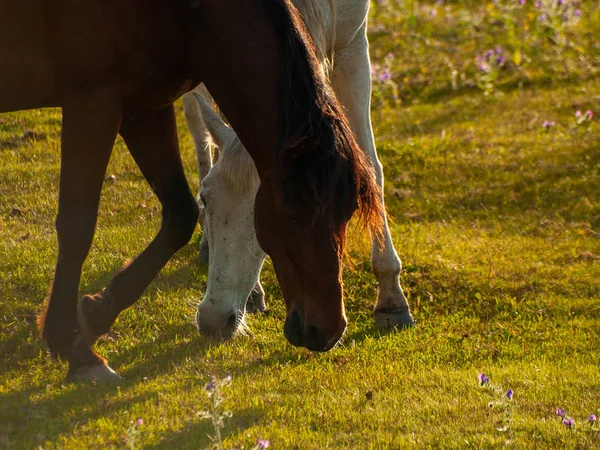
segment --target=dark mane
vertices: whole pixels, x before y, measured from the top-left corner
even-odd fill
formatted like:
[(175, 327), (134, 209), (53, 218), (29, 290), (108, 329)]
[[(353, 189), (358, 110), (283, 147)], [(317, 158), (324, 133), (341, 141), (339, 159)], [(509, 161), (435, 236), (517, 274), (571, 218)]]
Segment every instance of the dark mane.
[(314, 44), (298, 11), (290, 0), (264, 0), (280, 33), (285, 61), (283, 79), (280, 89), (278, 152), (278, 162), (284, 169), (284, 187), (286, 200), (308, 209), (314, 220), (324, 214), (336, 231), (357, 211), (363, 223), (376, 231), (380, 229), (383, 214), (380, 187), (376, 184), (373, 168), (364, 153), (360, 150), (341, 106), (331, 88), (323, 70), (316, 56)]

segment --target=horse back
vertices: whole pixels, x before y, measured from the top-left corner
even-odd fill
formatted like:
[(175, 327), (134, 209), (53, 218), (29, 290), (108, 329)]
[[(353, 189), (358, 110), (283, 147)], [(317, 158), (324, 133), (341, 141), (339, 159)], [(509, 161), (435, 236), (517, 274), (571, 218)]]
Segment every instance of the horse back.
[(174, 2), (167, 0), (18, 0), (0, 0), (0, 111), (63, 105), (95, 91), (107, 92), (119, 99), (125, 107), (134, 110), (156, 108), (177, 98), (193, 82), (186, 66), (186, 53), (187, 45), (183, 31), (172, 10)]

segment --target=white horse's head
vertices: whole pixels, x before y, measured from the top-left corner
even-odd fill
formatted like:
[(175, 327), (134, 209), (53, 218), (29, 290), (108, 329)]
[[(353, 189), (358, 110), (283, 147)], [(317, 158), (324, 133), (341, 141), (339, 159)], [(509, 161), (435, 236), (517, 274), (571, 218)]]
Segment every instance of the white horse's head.
[(245, 326), (243, 320), (246, 307), (246, 302), (257, 280), (266, 255), (262, 250), (257, 240), (254, 225), (254, 203), (260, 181), (253, 161), (233, 130), (227, 126), (208, 104), (201, 95), (194, 93), (210, 138), (219, 151), (219, 158), (201, 184), (200, 197), (205, 209), (204, 231), (208, 236), (209, 258), (208, 284), (204, 298), (198, 307), (196, 318), (200, 333), (228, 339)]

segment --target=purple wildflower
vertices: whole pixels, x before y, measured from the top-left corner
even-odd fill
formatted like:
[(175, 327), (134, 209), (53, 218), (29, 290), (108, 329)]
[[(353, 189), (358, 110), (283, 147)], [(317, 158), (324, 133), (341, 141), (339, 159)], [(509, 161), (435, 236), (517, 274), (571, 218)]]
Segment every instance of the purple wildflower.
[(548, 129), (554, 126), (556, 123), (555, 121), (551, 121), (545, 120), (542, 125), (544, 128)]
[(224, 381), (229, 382), (232, 380), (232, 375), (230, 374), (226, 376), (224, 380)]
[(592, 427), (597, 420), (597, 418), (595, 414), (590, 414), (588, 419), (591, 426), (592, 424)]
[(527, 0), (519, 0), (519, 3), (521, 6), (525, 5), (526, 1)]
[(537, 0), (534, 4), (534, 6), (537, 8), (541, 8), (542, 6), (542, 2), (538, 0), (538, 2)]
[(268, 439), (260, 439), (259, 438), (257, 447), (260, 449), (264, 449), (268, 448), (270, 443)]
[(480, 56), (479, 55), (476, 59), (477, 66), (480, 71), (482, 72), (486, 72), (487, 70), (487, 68), (483, 61), (483, 58)]
[(381, 82), (385, 82), (391, 79), (391, 73), (389, 68), (385, 68), (379, 75), (378, 73), (378, 78)]
[(513, 398), (514, 393), (512, 389), (510, 389), (506, 392), (506, 396), (508, 400), (512, 400)]
[(489, 378), (490, 377), (486, 376), (483, 372), (478, 375), (479, 382), (480, 380), (480, 385), (483, 386), (487, 384), (489, 384)]
[(585, 117), (589, 120), (591, 120), (593, 117), (593, 112), (590, 110), (586, 110), (585, 115)]
[(141, 418), (136, 421), (136, 426), (138, 427), (142, 426), (144, 422), (143, 418)]
[(206, 392), (207, 391), (212, 391), (216, 386), (216, 384), (214, 380), (206, 384), (204, 388)]
[(577, 118), (580, 118), (582, 116), (582, 112), (581, 110), (577, 110), (575, 114), (576, 119)]
[(564, 418), (562, 421), (563, 425), (567, 428), (570, 429), (574, 426), (575, 422), (574, 419), (570, 418)]
[(556, 409), (556, 415), (560, 416), (558, 417), (564, 418), (566, 413), (565, 412), (563, 408), (559, 407), (557, 408)]
[(581, 11), (580, 9), (576, 9), (574, 12), (574, 16), (576, 17), (580, 17), (581, 15)]

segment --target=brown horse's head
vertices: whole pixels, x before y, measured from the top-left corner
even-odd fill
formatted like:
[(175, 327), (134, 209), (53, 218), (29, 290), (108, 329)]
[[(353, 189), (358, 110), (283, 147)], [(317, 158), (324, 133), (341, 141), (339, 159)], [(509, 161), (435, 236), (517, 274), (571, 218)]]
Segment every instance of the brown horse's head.
[[(379, 193), (374, 184), (370, 168), (362, 158), (346, 129), (325, 126), (319, 141), (309, 140), (301, 145), (305, 148), (287, 149), (282, 162), (284, 169), (263, 178), (255, 201), (255, 225), (258, 241), (265, 252), (270, 255), (285, 298), (288, 313), (284, 329), (287, 339), (294, 345), (318, 351), (327, 351), (335, 345), (344, 332), (346, 324), (342, 295), (342, 282), (341, 269), (347, 223), (357, 209), (365, 221), (373, 223), (378, 219)], [(330, 133), (335, 130), (335, 137)]]
[(313, 44), (297, 14), (291, 14), (294, 24), (284, 45), (285, 72), (280, 90), (278, 154), (271, 168), (263, 171), (255, 205), (255, 224), (258, 241), (265, 252), (271, 257), (287, 306), (287, 317), (284, 330), (289, 343), (319, 351), (327, 351), (335, 345), (345, 330), (346, 322), (343, 303), (341, 271), (347, 225), (353, 214), (358, 211), (365, 224), (377, 231), (381, 215), (381, 192), (376, 183), (371, 165), (357, 145), (341, 107), (335, 97), (315, 56)]
[[(290, 0), (238, 1), (232, 11), (231, 2), (208, 0), (199, 2), (197, 19), (208, 23), (219, 22), (208, 35), (201, 35), (197, 45), (205, 55), (198, 66), (216, 64), (222, 69), (217, 73), (205, 72), (202, 78), (256, 163), (260, 182), (255, 204), (254, 219), (258, 241), (265, 252), (271, 257), (287, 305), (286, 336), (291, 344), (319, 351), (327, 351), (336, 344), (345, 330), (346, 321), (343, 307), (341, 270), (347, 224), (357, 210), (372, 230), (377, 230), (382, 216), (381, 193), (376, 183), (371, 165), (358, 147), (344, 114), (315, 55), (315, 48), (298, 12)], [(240, 16), (240, 20), (226, 20), (233, 13)], [(220, 323), (238, 323), (225, 317)], [(234, 320), (237, 315), (224, 311)]]

